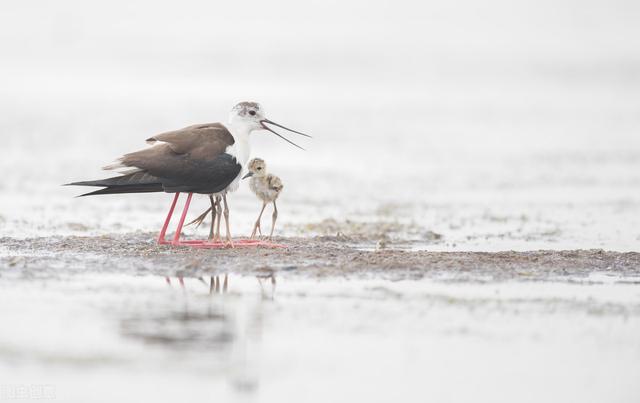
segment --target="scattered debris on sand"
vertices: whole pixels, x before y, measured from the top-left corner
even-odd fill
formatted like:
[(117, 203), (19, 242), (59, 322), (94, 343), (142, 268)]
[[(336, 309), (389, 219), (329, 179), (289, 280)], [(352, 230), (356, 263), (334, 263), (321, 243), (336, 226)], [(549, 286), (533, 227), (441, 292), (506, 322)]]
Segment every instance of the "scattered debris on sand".
[(90, 269), (94, 271), (171, 275), (179, 272), (186, 276), (197, 276), (203, 273), (220, 272), (254, 273), (259, 270), (285, 271), (289, 274), (313, 277), (342, 276), (375, 276), (395, 280), (427, 277), (449, 281), (559, 280), (586, 277), (593, 273), (610, 273), (619, 276), (640, 278), (640, 253), (632, 252), (626, 253), (591, 250), (506, 252), (438, 252), (399, 250), (384, 239), (372, 244), (370, 250), (351, 243), (352, 239), (340, 235), (305, 238), (276, 238), (276, 242), (289, 245), (287, 249), (244, 248), (208, 250), (179, 247), (160, 246), (155, 243), (153, 233), (138, 233), (89, 237), (76, 236), (21, 239), (0, 238), (0, 276), (17, 268), (34, 276), (51, 274), (52, 268), (59, 272)]

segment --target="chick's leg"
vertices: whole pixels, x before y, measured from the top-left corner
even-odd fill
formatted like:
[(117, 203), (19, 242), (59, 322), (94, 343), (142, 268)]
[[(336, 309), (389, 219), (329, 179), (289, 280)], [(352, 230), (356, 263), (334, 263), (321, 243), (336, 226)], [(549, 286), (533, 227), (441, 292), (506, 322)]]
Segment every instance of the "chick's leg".
[(267, 203), (263, 202), (263, 205), (259, 215), (256, 222), (255, 222), (253, 230), (251, 234), (251, 239), (254, 239), (256, 235), (256, 231), (259, 231), (260, 235), (262, 235), (261, 230), (260, 224), (261, 222), (261, 217), (266, 207)]
[(275, 199), (273, 202), (273, 204), (274, 210), (272, 216), (272, 224), (271, 231), (269, 236), (269, 240), (273, 239), (272, 238), (278, 214), (276, 203)]

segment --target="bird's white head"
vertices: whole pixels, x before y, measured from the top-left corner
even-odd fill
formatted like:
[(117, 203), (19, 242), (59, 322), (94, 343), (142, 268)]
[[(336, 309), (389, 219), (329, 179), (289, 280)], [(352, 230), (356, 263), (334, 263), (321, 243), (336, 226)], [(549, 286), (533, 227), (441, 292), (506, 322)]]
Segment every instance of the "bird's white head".
[(293, 145), (299, 148), (302, 148), (266, 125), (269, 124), (306, 137), (312, 137), (310, 136), (288, 128), (272, 121), (266, 118), (262, 107), (259, 103), (245, 101), (237, 104), (231, 111), (229, 117), (229, 122), (230, 126), (239, 131), (247, 133), (257, 130), (266, 130), (271, 132)]
[(231, 111), (229, 117), (229, 122), (232, 126), (245, 128), (249, 132), (256, 130), (264, 130), (261, 122), (265, 117), (261, 105), (255, 102), (248, 102), (244, 101), (237, 104)]

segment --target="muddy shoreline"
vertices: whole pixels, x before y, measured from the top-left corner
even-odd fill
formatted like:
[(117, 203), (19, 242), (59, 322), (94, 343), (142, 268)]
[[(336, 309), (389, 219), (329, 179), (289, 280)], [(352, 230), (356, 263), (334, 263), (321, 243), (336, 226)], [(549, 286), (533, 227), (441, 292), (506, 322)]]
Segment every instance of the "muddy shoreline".
[(73, 236), (59, 237), (43, 237), (23, 239), (1, 238), (0, 276), (18, 271), (27, 276), (49, 276), (77, 271), (196, 276), (214, 273), (231, 272), (246, 274), (270, 272), (311, 277), (375, 277), (393, 280), (429, 278), (446, 281), (506, 281), (513, 280), (536, 281), (540, 280), (571, 281), (586, 277), (593, 273), (604, 273), (625, 277), (640, 277), (640, 253), (634, 252), (621, 253), (596, 249), (557, 251), (548, 250), (521, 252), (439, 252), (399, 250), (392, 247), (381, 250), (364, 250), (343, 237), (278, 238), (274, 241), (288, 244), (288, 249), (247, 248), (206, 250), (156, 245), (152, 232), (92, 237)]

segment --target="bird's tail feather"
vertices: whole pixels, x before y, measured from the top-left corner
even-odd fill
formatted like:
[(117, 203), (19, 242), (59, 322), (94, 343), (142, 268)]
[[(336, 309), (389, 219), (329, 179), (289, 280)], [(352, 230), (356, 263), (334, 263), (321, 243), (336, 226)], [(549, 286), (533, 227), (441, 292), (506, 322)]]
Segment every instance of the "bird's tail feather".
[(143, 172), (137, 172), (131, 174), (98, 180), (88, 181), (84, 181), (69, 183), (64, 185), (83, 186), (92, 186), (105, 187), (102, 189), (80, 195), (79, 197), (93, 195), (131, 193), (160, 192), (165, 190), (160, 180), (156, 177)]
[(147, 185), (135, 186), (122, 186), (108, 187), (91, 192), (79, 195), (78, 197), (88, 196), (95, 195), (112, 194), (133, 193), (158, 192), (162, 192), (163, 190), (161, 183), (156, 186)]

